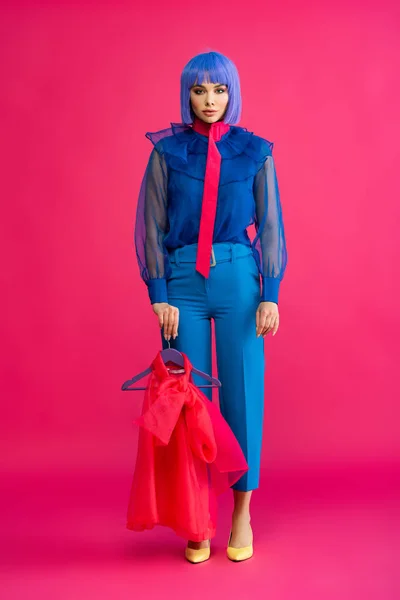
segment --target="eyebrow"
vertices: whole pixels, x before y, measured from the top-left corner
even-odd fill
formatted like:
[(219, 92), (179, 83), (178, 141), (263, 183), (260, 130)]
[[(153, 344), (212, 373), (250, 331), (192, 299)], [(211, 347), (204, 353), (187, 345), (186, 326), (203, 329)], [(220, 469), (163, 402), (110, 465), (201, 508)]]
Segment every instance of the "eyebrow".
[[(193, 88), (194, 87), (200, 87), (205, 89), (205, 86), (199, 84), (195, 84), (191, 87)], [(217, 83), (219, 84), (215, 84), (214, 87), (219, 87), (223, 85), (228, 85), (223, 83)]]

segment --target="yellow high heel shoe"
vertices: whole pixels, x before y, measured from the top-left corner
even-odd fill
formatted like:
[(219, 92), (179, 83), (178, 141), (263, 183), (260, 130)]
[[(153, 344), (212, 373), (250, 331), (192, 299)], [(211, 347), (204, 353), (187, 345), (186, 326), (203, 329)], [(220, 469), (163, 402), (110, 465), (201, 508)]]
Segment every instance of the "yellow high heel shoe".
[(248, 546), (243, 547), (239, 548), (230, 547), (230, 543), (232, 535), (232, 531), (231, 529), (228, 542), (227, 551), (227, 557), (231, 560), (237, 562), (247, 560), (253, 556), (253, 542)]
[(194, 564), (204, 562), (210, 558), (210, 539), (208, 547), (197, 549), (186, 547), (185, 552), (185, 558), (190, 562)]

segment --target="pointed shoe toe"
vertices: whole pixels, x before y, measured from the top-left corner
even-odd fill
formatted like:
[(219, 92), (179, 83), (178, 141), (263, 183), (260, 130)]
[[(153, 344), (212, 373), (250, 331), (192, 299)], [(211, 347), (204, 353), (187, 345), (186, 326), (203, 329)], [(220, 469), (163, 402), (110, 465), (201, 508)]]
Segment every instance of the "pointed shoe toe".
[(237, 548), (227, 547), (227, 557), (232, 561), (237, 562), (247, 560), (253, 556), (253, 544), (242, 548)]
[(186, 547), (185, 552), (185, 558), (190, 562), (194, 564), (200, 563), (205, 561), (210, 558), (210, 546), (199, 549), (195, 549)]
[(254, 552), (253, 547), (253, 542), (248, 546), (237, 548), (232, 547), (229, 545), (231, 540), (232, 533), (230, 533), (227, 549), (227, 557), (232, 561), (238, 562), (246, 560), (252, 557)]

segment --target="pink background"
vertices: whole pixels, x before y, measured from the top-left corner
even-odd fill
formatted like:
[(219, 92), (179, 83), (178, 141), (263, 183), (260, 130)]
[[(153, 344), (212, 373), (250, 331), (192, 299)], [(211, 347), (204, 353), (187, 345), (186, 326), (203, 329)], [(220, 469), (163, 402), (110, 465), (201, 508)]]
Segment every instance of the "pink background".
[[(142, 545), (141, 570), (166, 567), (175, 543), (174, 572), (192, 577), (191, 565), (182, 564), (180, 542), (165, 530), (137, 536), (124, 530), (126, 504), (134, 461), (136, 435), (131, 424), (132, 404), (141, 402), (141, 394), (120, 392), (122, 382), (148, 366), (159, 348), (159, 329), (138, 271), (133, 244), (133, 226), (139, 186), (152, 145), (143, 135), (179, 120), (179, 76), (191, 56), (210, 49), (222, 52), (234, 60), (240, 73), (243, 101), (241, 125), (273, 141), (280, 186), (289, 259), (280, 297), (280, 329), (274, 339), (267, 335), (266, 405), (262, 489), (254, 495), (253, 529), (259, 536), (259, 552), (247, 565), (256, 591), (258, 576), (270, 598), (328, 595), (329, 581), (337, 591), (334, 599), (367, 584), (364, 597), (391, 598), (395, 587), (390, 550), (395, 529), (388, 521), (395, 503), (392, 483), (400, 460), (398, 384), (399, 288), (398, 282), (399, 164), (398, 80), (400, 23), (397, 2), (266, 2), (182, 5), (174, 0), (168, 3), (66, 4), (3, 3), (0, 18), (1, 76), (2, 199), (1, 242), (3, 295), (1, 360), (3, 409), (0, 430), (4, 492), (5, 552), (7, 598), (24, 596), (24, 584), (17, 573), (36, 573), (37, 594), (53, 598), (66, 562), (71, 570), (62, 585), (65, 598), (87, 596), (99, 582), (97, 568), (112, 564), (118, 571), (119, 598), (146, 587), (147, 576), (132, 575), (131, 567), (138, 564), (137, 544)], [(380, 505), (380, 516), (330, 531), (314, 504), (362, 512), (361, 506)], [(229, 509), (221, 512), (220, 556), (215, 568), (231, 568), (222, 554), (229, 531)], [(367, 523), (377, 525), (370, 549), (379, 547), (380, 567), (368, 552), (363, 535)], [(337, 545), (333, 560), (321, 565), (321, 549), (334, 532)], [(354, 564), (347, 579), (349, 539), (361, 545), (351, 554), (362, 562)], [(298, 548), (313, 536), (315, 541), (299, 563)], [(303, 579), (312, 563), (326, 578)], [(294, 525), (301, 506), (310, 509), (299, 530)], [(375, 576), (368, 584), (360, 574), (373, 565)], [(96, 596), (112, 594), (103, 581)], [(344, 556), (343, 570), (330, 570)], [(79, 577), (80, 588), (67, 587)], [(284, 574), (292, 572), (293, 589)], [(265, 564), (273, 565), (266, 580)], [(114, 545), (109, 557), (106, 540)]]

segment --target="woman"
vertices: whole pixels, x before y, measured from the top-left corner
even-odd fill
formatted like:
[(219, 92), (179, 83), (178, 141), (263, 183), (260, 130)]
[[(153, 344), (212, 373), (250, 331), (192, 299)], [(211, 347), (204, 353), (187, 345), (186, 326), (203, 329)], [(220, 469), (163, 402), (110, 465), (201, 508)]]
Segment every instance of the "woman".
[[(233, 486), (234, 506), (227, 556), (233, 560), (245, 560), (253, 554), (253, 542), (250, 521), (250, 502), (252, 491), (258, 488), (259, 480), (264, 398), (264, 338), (270, 331), (274, 337), (279, 328), (278, 295), (287, 262), (286, 246), (279, 193), (272, 152), (273, 144), (234, 124), (239, 121), (241, 110), (240, 82), (235, 65), (225, 56), (215, 51), (194, 56), (184, 68), (181, 78), (181, 114), (183, 123), (146, 135), (154, 144), (143, 180), (138, 204), (135, 231), (136, 251), (142, 277), (147, 286), (153, 310), (163, 331), (162, 340), (163, 347), (171, 346), (185, 353), (196, 368), (208, 373), (212, 371), (211, 318), (215, 325), (218, 376), (222, 385), (219, 392), (220, 410), (237, 438), (249, 465), (249, 471)], [(196, 542), (188, 541), (185, 557), (192, 562), (201, 562), (210, 556), (210, 541)], [(251, 242), (246, 229), (254, 222), (257, 236)], [(203, 383), (194, 376), (196, 385)], [(211, 389), (206, 393), (211, 401)]]

